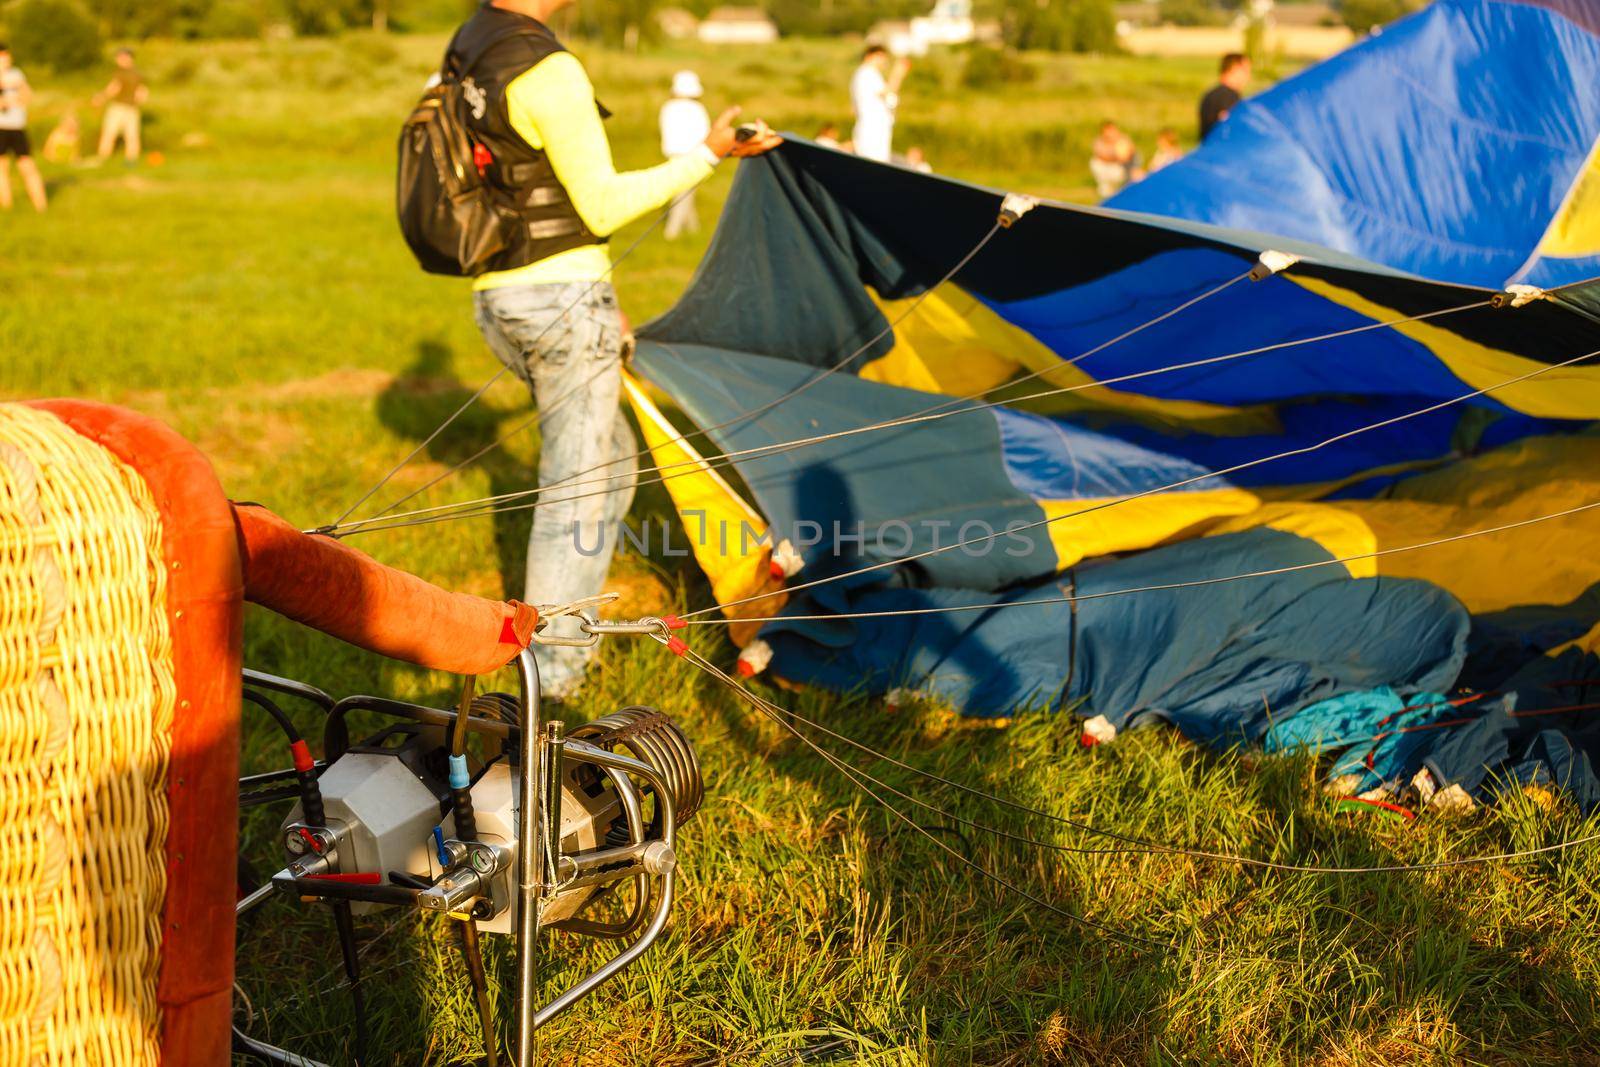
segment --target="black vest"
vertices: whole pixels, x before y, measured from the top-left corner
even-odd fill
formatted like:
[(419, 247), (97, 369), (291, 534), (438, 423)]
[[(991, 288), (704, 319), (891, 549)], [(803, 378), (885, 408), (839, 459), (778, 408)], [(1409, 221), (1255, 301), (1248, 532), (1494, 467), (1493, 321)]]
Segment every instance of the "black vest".
[(505, 91), (517, 77), (564, 47), (547, 27), (531, 17), (485, 5), (458, 30), (445, 56), (445, 70), (460, 75), (468, 108), (466, 123), (474, 139), (488, 152), (488, 160), (480, 159), (485, 179), (504, 210), (521, 221), (511, 245), (488, 262), (489, 271), (505, 271), (532, 264), (564, 251), (605, 242), (586, 226), (556, 175), (545, 152), (532, 148), (511, 125)]

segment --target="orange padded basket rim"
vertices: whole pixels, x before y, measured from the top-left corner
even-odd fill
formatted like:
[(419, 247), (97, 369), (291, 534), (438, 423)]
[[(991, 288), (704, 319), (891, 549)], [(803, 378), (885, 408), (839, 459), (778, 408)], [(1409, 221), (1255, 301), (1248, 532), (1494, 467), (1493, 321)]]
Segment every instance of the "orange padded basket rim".
[(118, 407), (87, 401), (64, 399), (31, 402), (31, 406), (52, 413), (80, 435), (101, 445), (137, 472), (149, 487), (160, 513), (177, 693), (168, 778), (170, 822), (165, 848), (167, 879), (158, 998), (163, 1012), (161, 1043), (163, 1067), (208, 1067), (229, 1062), (237, 879), (237, 818), (243, 586), (237, 533), (230, 504), (208, 460), (184, 438), (157, 420)]

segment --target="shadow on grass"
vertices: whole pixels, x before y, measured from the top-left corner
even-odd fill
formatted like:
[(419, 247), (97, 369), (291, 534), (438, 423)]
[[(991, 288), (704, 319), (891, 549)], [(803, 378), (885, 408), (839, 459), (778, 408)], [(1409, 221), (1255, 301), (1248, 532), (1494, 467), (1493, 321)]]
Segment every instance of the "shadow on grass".
[[(487, 496), (496, 496), (533, 489), (537, 485), (536, 460), (530, 466), (493, 444), (532, 416), (526, 408), (498, 409), (491, 394), (478, 399), (423, 448), (418, 458), (439, 466), (404, 492), (470, 459), (469, 470), (480, 471), (487, 480)], [(479, 386), (465, 384), (455, 372), (455, 353), (450, 346), (434, 338), (417, 343), (414, 359), (376, 399), (376, 416), (385, 427), (401, 437), (422, 443), (473, 396)], [(526, 550), (532, 510), (498, 512), (493, 516), (496, 563), (508, 596), (523, 596)], [(408, 510), (431, 505), (434, 498), (424, 492), (394, 510)], [(376, 507), (382, 507), (406, 493), (392, 490)], [(537, 427), (531, 424), (521, 433), (537, 442)], [(448, 489), (449, 478), (439, 484)]]
[[(774, 735), (731, 707), (723, 719), (731, 740), (815, 794), (822, 811), (865, 807), (859, 825), (869, 842), (863, 885), (896, 900), (901, 919), (892, 936), (908, 972), (901, 1018), (921, 1021), (934, 1062), (1028, 1063), (1483, 1062), (1594, 1062), (1600, 1051), (1593, 894), (1584, 889), (1600, 865), (1576, 855), (1433, 873), (1347, 875), (1275, 873), (1177, 856), (1087, 856), (1009, 843), (929, 813), (872, 787), (952, 848), (1058, 907), (1173, 946), (1170, 950), (1136, 950), (1074, 925), (986, 880), (863, 795), (825, 761), (792, 739), (774, 748)], [(982, 790), (1061, 812), (1093, 810), (1092, 823), (1149, 839), (1304, 864), (1376, 866), (1503, 851), (1580, 833), (1575, 819), (1555, 819), (1516, 793), (1474, 824), (1357, 822), (1332, 814), (1318, 793), (1314, 762), (1210, 753), (1168, 736), (1139, 738), (1123, 752), (1079, 752), (1058, 716), (1028, 716), (1004, 730), (971, 728), (931, 709), (890, 717), (865, 704), (834, 706), (790, 692), (772, 699), (907, 762)], [(1101, 848), (1117, 844), (985, 805), (881, 763), (872, 770), (898, 788), (980, 822), (1059, 843)], [(847, 1009), (830, 1023), (863, 1033)], [(906, 1035), (866, 1033), (887, 1042)]]

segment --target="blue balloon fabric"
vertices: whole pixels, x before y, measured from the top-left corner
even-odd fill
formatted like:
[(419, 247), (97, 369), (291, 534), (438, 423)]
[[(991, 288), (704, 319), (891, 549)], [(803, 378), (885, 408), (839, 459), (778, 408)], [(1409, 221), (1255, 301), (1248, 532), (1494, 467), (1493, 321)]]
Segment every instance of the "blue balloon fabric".
[[(1518, 281), (1547, 288), (1600, 275), (1600, 258), (1544, 256), (1540, 246), (1588, 165), (1600, 132), (1600, 93), (1571, 93), (1571, 86), (1600, 84), (1600, 47), (1592, 4), (1439, 0), (1324, 63), (1239, 105), (1197, 151), (1112, 198), (1112, 207), (1294, 237), (1433, 279), (1497, 288)], [(1491, 190), (1499, 210), (1481, 210), (1484, 190)]]

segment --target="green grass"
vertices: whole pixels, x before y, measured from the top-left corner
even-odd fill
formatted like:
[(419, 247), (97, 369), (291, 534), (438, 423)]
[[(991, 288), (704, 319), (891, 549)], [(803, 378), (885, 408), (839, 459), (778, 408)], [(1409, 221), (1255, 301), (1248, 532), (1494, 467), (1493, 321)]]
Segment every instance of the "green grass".
[[(795, 1051), (837, 1040), (836, 1061), (905, 1064), (1158, 1063), (1552, 1063), (1600, 1061), (1600, 859), (1593, 850), (1518, 865), (1403, 876), (1284, 876), (1183, 857), (1041, 851), (952, 826), (937, 839), (1051, 903), (1175, 947), (1143, 952), (1086, 932), (990, 884), (864, 797), (816, 757), (647, 641), (609, 647), (571, 722), (640, 700), (678, 715), (706, 762), (710, 802), (683, 836), (683, 898), (666, 941), (638, 967), (545, 1031), (549, 1062), (580, 1064), (793, 1063)], [(496, 369), (473, 328), (463, 286), (417, 273), (395, 234), (389, 207), (392, 138), (442, 40), (356, 37), (336, 41), (148, 47), (143, 58), (156, 92), (149, 141), (169, 157), (164, 168), (52, 170), (53, 213), (0, 218), (0, 394), (87, 396), (126, 404), (167, 419), (209, 453), (234, 497), (263, 501), (302, 525), (330, 520)], [(1059, 718), (1031, 715), (998, 728), (925, 706), (889, 713), (878, 703), (775, 691), (772, 698), (920, 767), (1130, 834), (1283, 860), (1364, 863), (1428, 860), (1549, 843), (1585, 829), (1570, 812), (1521, 795), (1466, 820), (1425, 819), (1413, 827), (1329, 815), (1312, 761), (1202, 751), (1161, 730), (1086, 752)], [(1116, 116), (1144, 142), (1164, 123), (1186, 130), (1210, 64), (1076, 56), (1042, 60), (1036, 81), (978, 97), (961, 90), (954, 59), (927, 64), (908, 95), (903, 128), (943, 171), (987, 184), (1082, 200), (1089, 192), (1083, 159), (1095, 123)], [(795, 42), (752, 56), (665, 51), (640, 57), (588, 53), (624, 163), (653, 159), (653, 108), (671, 70), (696, 64), (718, 103), (738, 98), (779, 126), (805, 131), (844, 116), (849, 43)], [(361, 920), (380, 1062), (443, 1064), (469, 1061), (478, 1049), (464, 973), (447, 932), (431, 921), (382, 915)], [(347, 1061), (352, 1022), (325, 913), (274, 901), (240, 931), (240, 977), (257, 1033), (335, 1063)], [(449, 587), (495, 596), (518, 592), (527, 519), (509, 516), (366, 537), (360, 547)], [(255, 611), (246, 633), (248, 663), (336, 690), (447, 702), (454, 681), (370, 656)], [(673, 246), (652, 238), (618, 272), (625, 303), (637, 322), (668, 306), (704, 250), (705, 236)], [(398, 479), (397, 490), (417, 486), (523, 417), (527, 397), (499, 387)], [(678, 559), (620, 560), (614, 580), (632, 612), (708, 602), (702, 579)], [(459, 500), (527, 486), (537, 443), (530, 435), (447, 484)], [(969, 818), (1071, 847), (1107, 843), (935, 789), (927, 797)], [(38, 134), (99, 78), (58, 84), (39, 73)], [(551, 981), (569, 980), (604, 951), (558, 936), (546, 963)], [(258, 771), (284, 762), (272, 728), (247, 711), (246, 767)], [(261, 867), (272, 863), (274, 811), (247, 819), (246, 848)], [(507, 945), (491, 942), (497, 1007), (509, 1020)], [(660, 488), (640, 493), (639, 518), (671, 514)], [(894, 787), (921, 795), (925, 783), (880, 767)], [(719, 204), (731, 177), (722, 173), (709, 198)]]

